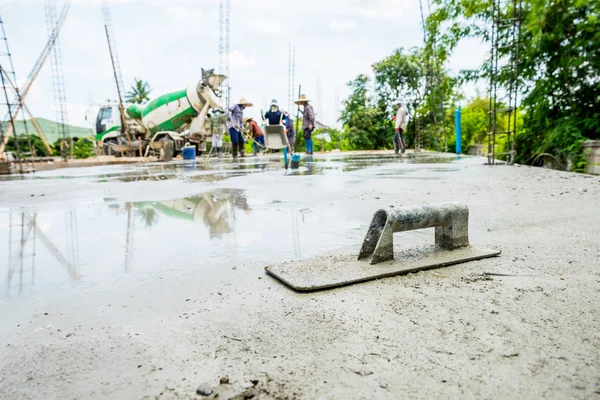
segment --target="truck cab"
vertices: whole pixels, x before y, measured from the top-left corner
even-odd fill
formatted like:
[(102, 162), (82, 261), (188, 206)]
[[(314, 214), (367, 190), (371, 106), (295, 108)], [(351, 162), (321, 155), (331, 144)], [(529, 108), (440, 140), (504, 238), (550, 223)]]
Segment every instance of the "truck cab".
[(95, 127), (96, 139), (104, 142), (109, 139), (115, 139), (120, 135), (121, 127), (120, 113), (117, 105), (107, 104), (100, 108), (97, 115)]

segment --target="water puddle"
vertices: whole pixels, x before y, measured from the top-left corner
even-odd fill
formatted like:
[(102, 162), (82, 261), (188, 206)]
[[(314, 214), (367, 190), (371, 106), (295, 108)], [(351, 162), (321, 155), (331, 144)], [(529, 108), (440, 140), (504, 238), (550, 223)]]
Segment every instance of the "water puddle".
[[(338, 203), (316, 204), (309, 192), (343, 193), (348, 185), (361, 185), (368, 179), (440, 179), (440, 175), (459, 169), (454, 157), (424, 153), (399, 157), (392, 154), (349, 155), (339, 154), (303, 156), (300, 169), (284, 170), (279, 155), (236, 160), (224, 159), (201, 159), (191, 163), (177, 162), (66, 169), (42, 172), (26, 176), (2, 178), (0, 190), (19, 190), (38, 200), (25, 208), (0, 209), (0, 242), (7, 251), (0, 253), (0, 298), (13, 298), (40, 293), (60, 293), (61, 288), (77, 287), (107, 279), (118, 279), (125, 274), (172, 273), (180, 274), (192, 268), (222, 268), (225, 274), (233, 261), (239, 265), (244, 262), (266, 263), (272, 260), (294, 259), (313, 256), (327, 250), (360, 243), (364, 235), (365, 220), (356, 220), (347, 212), (341, 212)], [(77, 187), (73, 194), (55, 197), (54, 207), (45, 207), (44, 191), (67, 193), (70, 187)], [(172, 183), (144, 185), (129, 182), (166, 180)], [(245, 176), (243, 181), (228, 185), (226, 179)], [(171, 191), (181, 196), (202, 192), (188, 197), (168, 196)], [(322, 177), (318, 179), (297, 178), (312, 175)], [(278, 200), (279, 189), (286, 192)], [(219, 186), (209, 184), (220, 180)], [(137, 188), (145, 190), (138, 196)]]
[[(57, 292), (62, 285), (94, 282), (130, 273), (167, 272), (184, 272), (188, 268), (200, 268), (207, 263), (225, 264), (232, 259), (250, 261), (310, 256), (323, 248), (340, 246), (340, 232), (356, 231), (359, 221), (341, 217), (327, 209), (311, 209), (291, 201), (267, 201), (258, 197), (250, 198), (243, 189), (220, 189), (195, 196), (163, 201), (119, 202), (107, 197), (105, 204), (62, 211), (27, 213), (16, 210), (0, 213), (0, 243), (6, 244), (7, 251), (0, 260), (0, 277), (4, 277), (0, 291), (0, 298), (18, 297), (43, 292)], [(320, 243), (319, 249), (314, 248), (314, 242)]]
[[(118, 181), (122, 182), (180, 180), (193, 183), (198, 182), (213, 182), (235, 177), (274, 171), (283, 171), (283, 163), (282, 156), (278, 154), (272, 154), (266, 157), (249, 157), (242, 159), (232, 160), (228, 158), (220, 158), (212, 159), (200, 158), (195, 161), (175, 161), (167, 163), (156, 163), (77, 168), (67, 168), (49, 171), (39, 171), (33, 174), (0, 176), (0, 181), (29, 180), (60, 180), (69, 179), (96, 182), (111, 182)], [(310, 156), (302, 155), (301, 166), (298, 170), (287, 170), (289, 176), (351, 172), (358, 171), (371, 167), (397, 163), (414, 165), (449, 164), (456, 161), (456, 157), (448, 154), (422, 153), (414, 153), (397, 156), (393, 154), (378, 154), (346, 155), (342, 153), (331, 153), (322, 155)]]

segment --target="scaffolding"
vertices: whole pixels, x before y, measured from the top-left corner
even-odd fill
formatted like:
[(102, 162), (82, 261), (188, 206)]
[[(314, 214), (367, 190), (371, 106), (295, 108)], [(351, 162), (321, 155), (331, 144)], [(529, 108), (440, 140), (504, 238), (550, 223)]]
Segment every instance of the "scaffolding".
[[(4, 81), (3, 86), (8, 90), (14, 87), (15, 95), (12, 101), (7, 100), (3, 106), (12, 112), (6, 112), (3, 121), (10, 121), (9, 125), (4, 127), (0, 133), (0, 155), (2, 155), (11, 135), (14, 130), (14, 120), (22, 109), (26, 110), (31, 117), (31, 121), (37, 130), (49, 153), (52, 154), (52, 151), (45, 139), (35, 120), (25, 105), (24, 101), (55, 43), (68, 13), (71, 4), (68, 0), (64, 5), (48, 40), (45, 46), (22, 86), (18, 89), (16, 83), (11, 81), (11, 74), (14, 78), (14, 72), (3, 23), (0, 22), (2, 38), (0, 38), (5, 44), (5, 52), (1, 54), (2, 58), (0, 65), (4, 65), (3, 71), (8, 72), (6, 65), (11, 65), (10, 69), (13, 73), (3, 73)], [(9, 107), (10, 104), (15, 108)], [(13, 114), (11, 118), (9, 114)]]
[[(50, 57), (52, 73), (52, 84), (56, 110), (56, 123), (57, 137), (61, 138), (63, 144), (60, 146), (62, 159), (67, 159), (69, 155), (66, 148), (72, 146), (68, 123), (68, 117), (67, 106), (62, 57), (60, 46), (59, 38), (57, 35), (54, 45), (51, 50)], [(49, 36), (51, 36), (57, 21), (56, 4), (55, 0), (45, 0), (45, 12), (47, 31)]]
[[(6, 115), (4, 121), (0, 121), (0, 140), (2, 151), (8, 142), (9, 129), (16, 134), (14, 140), (17, 160), (19, 173), (30, 172), (34, 172), (34, 166), (31, 160), (35, 155), (35, 151), (32, 145), (27, 126), (24, 109), (22, 106), (23, 102), (20, 92), (16, 84), (16, 75), (8, 42), (4, 26), (4, 23), (0, 15), (0, 39), (3, 43), (3, 47), (0, 51), (0, 82), (2, 86), (3, 95), (0, 101), (0, 115)], [(24, 166), (23, 159), (24, 154), (21, 150), (21, 146), (19, 142), (18, 133), (15, 128), (15, 121), (19, 114), (21, 110), (26, 137), (27, 144), (30, 155), (29, 159), (30, 163)], [(10, 158), (6, 157), (9, 163), (6, 172), (10, 173)]]
[[(522, 13), (522, 0), (493, 0), (492, 11), (491, 51), (489, 65), (489, 100), (488, 123), (488, 165), (494, 165), (504, 160), (508, 165), (513, 165), (516, 153), (515, 146), (515, 138), (517, 130), (518, 96), (518, 71)], [(497, 146), (503, 136), (505, 141), (501, 150), (497, 151)], [(505, 159), (500, 161), (499, 156)]]

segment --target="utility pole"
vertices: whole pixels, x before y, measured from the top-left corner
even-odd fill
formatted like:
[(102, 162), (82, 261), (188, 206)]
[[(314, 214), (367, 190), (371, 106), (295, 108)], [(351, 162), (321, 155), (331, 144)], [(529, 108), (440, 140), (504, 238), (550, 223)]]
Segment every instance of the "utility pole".
[(113, 28), (111, 15), (107, 0), (103, 0), (102, 11), (104, 19), (105, 30), (112, 64), (115, 81), (117, 88), (122, 131), (125, 135), (129, 144), (132, 143), (129, 133), (126, 118), (123, 99), (124, 93), (124, 87), (118, 55), (115, 36)]
[(288, 66), (288, 109), (289, 113), (293, 109), (295, 89), (295, 47), (292, 47), (291, 42), (289, 43)]
[(230, 61), (229, 62), (230, 50), (230, 0), (219, 0), (219, 74), (226, 76), (225, 84), (226, 86), (222, 89), (221, 98), (221, 107), (229, 109), (231, 100), (230, 96), (231, 92)]
[(316, 89), (317, 115), (319, 116), (319, 120), (322, 121), (324, 120), (323, 116), (322, 97), (322, 91), (321, 82), (320, 78), (317, 78), (316, 85)]

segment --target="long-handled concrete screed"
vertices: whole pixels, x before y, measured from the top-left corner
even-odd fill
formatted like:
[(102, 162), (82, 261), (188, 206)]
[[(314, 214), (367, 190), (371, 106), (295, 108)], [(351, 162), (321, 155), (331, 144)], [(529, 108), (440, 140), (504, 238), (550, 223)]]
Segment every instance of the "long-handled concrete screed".
[[(270, 265), (265, 268), (266, 272), (297, 291), (316, 291), (427, 269), (443, 267), (465, 262), (496, 256), (500, 254), (499, 250), (476, 247), (469, 244), (468, 230), (469, 212), (468, 207), (462, 203), (444, 203), (440, 204), (394, 208), (378, 210), (374, 215), (357, 257), (356, 255), (331, 255)], [(397, 254), (394, 253), (393, 233), (429, 228), (435, 228), (435, 246)]]

